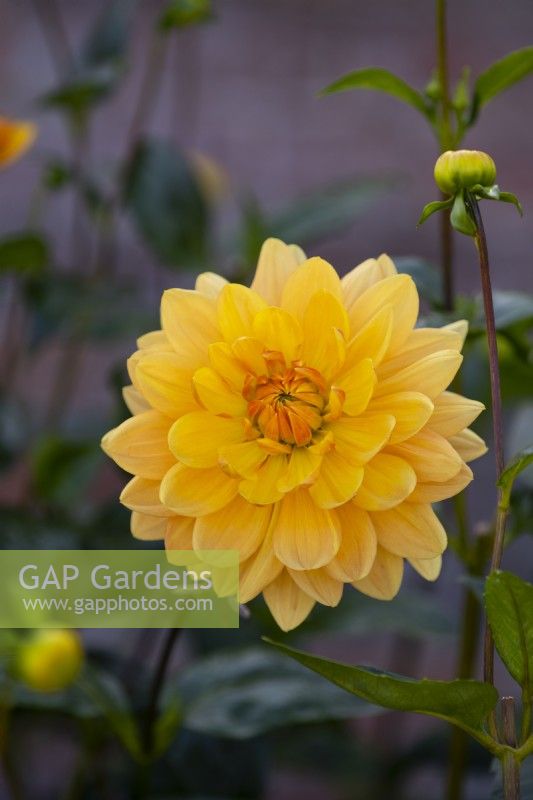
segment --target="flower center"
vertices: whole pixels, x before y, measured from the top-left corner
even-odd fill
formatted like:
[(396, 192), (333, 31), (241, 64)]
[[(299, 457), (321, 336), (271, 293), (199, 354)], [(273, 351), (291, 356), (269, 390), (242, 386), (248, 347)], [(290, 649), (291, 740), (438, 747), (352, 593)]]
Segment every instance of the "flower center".
[(249, 374), (246, 379), (242, 395), (248, 402), (248, 417), (252, 425), (258, 429), (263, 436), (274, 441), (297, 446), (304, 446), (310, 443), (314, 433), (322, 426), (322, 414), (327, 401), (327, 386), (322, 376), (317, 370), (305, 366), (301, 361), (295, 361), (288, 368), (283, 359), (273, 359), (270, 365), (271, 374), (259, 376)]

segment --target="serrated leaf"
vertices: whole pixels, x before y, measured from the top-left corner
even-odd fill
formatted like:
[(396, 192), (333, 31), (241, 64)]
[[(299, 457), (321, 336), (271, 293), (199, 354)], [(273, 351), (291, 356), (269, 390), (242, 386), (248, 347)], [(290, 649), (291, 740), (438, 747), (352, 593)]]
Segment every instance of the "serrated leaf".
[(0, 238), (0, 274), (4, 272), (14, 272), (21, 275), (36, 277), (43, 273), (49, 262), (49, 254), (47, 242), (41, 235), (30, 231), (25, 231)]
[(249, 648), (239, 652), (218, 653), (195, 663), (182, 677), (178, 687), (183, 704), (183, 725), (190, 729), (210, 734), (234, 738), (245, 738), (258, 735), (271, 730), (296, 724), (373, 715), (380, 711), (356, 697), (348, 698), (344, 692), (277, 654), (258, 648)]
[(442, 201), (433, 201), (427, 204), (423, 209), (420, 217), (417, 224), (419, 226), (423, 224), (429, 217), (440, 210), (444, 210), (451, 207), (453, 203), (453, 198)]
[(484, 722), (497, 703), (498, 695), (494, 687), (474, 680), (435, 681), (427, 679), (417, 680), (365, 667), (348, 665), (315, 656), (266, 639), (267, 642), (333, 683), (367, 701), (390, 709), (414, 712), (437, 717), (470, 732), (484, 735)]
[(472, 109), (470, 119), (470, 125), (474, 122), (481, 108), (485, 105), (494, 97), (517, 83), (533, 71), (533, 45), (514, 51), (494, 63), (476, 78), (474, 88)]
[(508, 572), (493, 572), (487, 579), (485, 586), (485, 603), (488, 619), (498, 653), (511, 675), (523, 689), (529, 699), (533, 699), (533, 585)]
[(428, 118), (432, 117), (431, 112), (424, 99), (423, 95), (408, 84), (402, 79), (385, 69), (370, 67), (348, 73), (327, 86), (320, 94), (325, 95), (356, 89), (363, 89), (379, 91), (386, 93), (411, 106)]
[(137, 225), (147, 243), (162, 262), (168, 266), (186, 268), (202, 266), (206, 256), (209, 215), (205, 201), (192, 169), (182, 154), (170, 143), (154, 139), (147, 139), (139, 146), (130, 168), (125, 191), (126, 202)]
[(512, 461), (507, 465), (498, 481), (498, 485), (502, 490), (501, 506), (505, 508), (509, 506), (511, 494), (514, 482), (520, 473), (533, 463), (533, 444), (525, 448), (515, 455)]

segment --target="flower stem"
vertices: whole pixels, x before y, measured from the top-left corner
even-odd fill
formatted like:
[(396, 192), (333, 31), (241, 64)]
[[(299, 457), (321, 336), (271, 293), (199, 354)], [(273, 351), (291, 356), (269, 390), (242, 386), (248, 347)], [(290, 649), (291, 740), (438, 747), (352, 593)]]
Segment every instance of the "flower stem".
[[(476, 228), (475, 241), (479, 257), (482, 290), (485, 313), (488, 347), (492, 405), (492, 416), (497, 480), (499, 480), (504, 468), (503, 424), (497, 339), (487, 243), (482, 218), (477, 200), (472, 194), (467, 193), (466, 200)], [(502, 506), (501, 490), (499, 490), (494, 541), (490, 569), (491, 573), (499, 568), (502, 559), (508, 510)], [(484, 642), (484, 681), (494, 685), (494, 643), (490, 627), (486, 623)], [(491, 715), (489, 722), (493, 736), (496, 732), (494, 715)]]
[[(502, 768), (503, 794), (504, 800), (520, 800), (520, 768), (519, 763), (513, 750), (507, 750), (503, 755), (501, 759)], [(513, 697), (503, 697), (501, 701), (502, 723), (502, 739), (511, 748), (516, 748), (516, 743), (515, 702)]]
[(165, 678), (174, 646), (181, 632), (180, 628), (171, 628), (166, 633), (166, 638), (154, 674), (150, 690), (144, 724), (144, 745), (146, 754), (150, 755), (154, 744), (153, 740), (154, 728), (157, 718), (159, 701)]

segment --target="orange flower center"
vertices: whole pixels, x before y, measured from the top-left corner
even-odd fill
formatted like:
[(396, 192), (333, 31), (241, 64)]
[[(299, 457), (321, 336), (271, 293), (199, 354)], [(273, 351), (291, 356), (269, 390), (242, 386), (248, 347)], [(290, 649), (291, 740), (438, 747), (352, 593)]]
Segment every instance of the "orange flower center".
[(327, 387), (323, 377), (317, 370), (306, 366), (300, 361), (295, 361), (288, 368), (280, 353), (265, 354), (269, 367), (270, 374), (257, 377), (251, 374), (247, 376), (242, 394), (248, 402), (248, 417), (251, 423), (262, 435), (268, 439), (290, 445), (303, 446), (308, 445), (312, 440), (313, 434), (322, 426), (322, 413), (327, 403)]

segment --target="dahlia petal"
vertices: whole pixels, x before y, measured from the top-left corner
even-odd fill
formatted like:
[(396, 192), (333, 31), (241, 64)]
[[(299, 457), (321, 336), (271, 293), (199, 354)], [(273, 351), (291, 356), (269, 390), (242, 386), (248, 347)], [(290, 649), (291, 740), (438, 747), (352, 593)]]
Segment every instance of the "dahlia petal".
[(251, 287), (255, 291), (271, 305), (279, 305), (281, 301), (282, 291), (285, 284), (290, 276), (300, 264), (306, 260), (305, 254), (297, 245), (288, 245), (278, 239), (270, 238), (264, 242), (261, 250), (255, 275)]
[(256, 472), (252, 478), (247, 478), (239, 483), (239, 492), (248, 502), (263, 505), (274, 503), (283, 497), (283, 493), (278, 489), (278, 485), (287, 468), (287, 455), (271, 455), (267, 459)]
[(330, 607), (334, 607), (338, 605), (342, 597), (343, 589), (343, 583), (331, 576), (328, 572), (328, 567), (323, 567), (318, 569), (305, 571), (288, 569), (288, 573), (300, 589), (316, 601)]
[(464, 463), (457, 474), (452, 478), (440, 483), (425, 483), (419, 482), (411, 495), (407, 498), (408, 502), (432, 504), (447, 499), (456, 495), (464, 489), (473, 479), (473, 474), (471, 469)]
[(385, 359), (380, 365), (378, 373), (381, 380), (395, 374), (427, 356), (443, 351), (449, 350), (460, 351), (463, 343), (462, 337), (459, 332), (445, 328), (416, 328), (409, 335), (402, 348), (389, 358)]
[(122, 393), (123, 399), (129, 411), (134, 415), (150, 410), (150, 405), (136, 388), (132, 385), (123, 386)]
[(394, 416), (396, 423), (390, 437), (390, 444), (395, 444), (404, 441), (420, 431), (430, 419), (434, 406), (431, 400), (425, 395), (418, 392), (399, 392), (372, 399), (367, 410), (367, 414), (384, 413)]
[(159, 516), (151, 516), (133, 510), (130, 520), (130, 529), (133, 537), (139, 540), (146, 541), (156, 541), (164, 539), (167, 523), (167, 519)]
[(276, 558), (273, 548), (273, 536), (272, 532), (278, 510), (274, 507), (271, 524), (259, 549), (248, 559), (240, 565), (239, 602), (247, 603), (263, 591), (266, 586), (276, 579), (283, 569), (283, 564)]
[(485, 408), (483, 403), (466, 398), (458, 394), (446, 391), (434, 399), (434, 412), (428, 421), (429, 428), (445, 437), (453, 436), (471, 424)]
[(364, 578), (370, 572), (376, 556), (377, 548), (377, 537), (369, 514), (365, 511), (356, 507), (352, 501), (336, 509), (336, 513), (340, 521), (342, 533), (341, 545), (335, 557), (324, 569), (337, 580), (351, 582)]
[(445, 350), (428, 355), (382, 380), (378, 379), (375, 394), (378, 397), (389, 394), (405, 391), (415, 391), (425, 394), (431, 399), (442, 393), (449, 385), (455, 376), (463, 360), (463, 356), (455, 350)]
[(258, 312), (268, 307), (265, 301), (253, 290), (239, 284), (229, 284), (221, 291), (218, 301), (218, 325), (225, 340), (231, 344), (237, 338), (251, 335), (253, 330), (253, 319)]
[(216, 305), (215, 301), (194, 290), (176, 289), (168, 289), (163, 294), (161, 305), (161, 317), (162, 327), (172, 346), (182, 361), (182, 367), (194, 368), (206, 363), (209, 344), (221, 338), (217, 322)]
[(311, 297), (308, 305), (305, 310), (302, 325), (304, 333), (301, 357), (305, 364), (316, 369), (327, 378), (335, 374), (343, 364), (345, 355), (345, 338), (348, 334), (349, 324), (345, 309), (334, 295), (327, 291), (321, 290)]
[(466, 339), (468, 333), (469, 325), (468, 321), (463, 319), (452, 322), (443, 327), (444, 330), (448, 330), (453, 331), (459, 334), (462, 341), (460, 349), (462, 349)]
[(192, 550), (193, 546), (192, 541), (195, 519), (191, 517), (188, 517), (175, 515), (168, 520), (165, 535), (165, 548), (167, 551), (176, 550)]
[(210, 345), (208, 349), (210, 366), (227, 382), (238, 392), (242, 392), (246, 376), (248, 371), (242, 363), (237, 359), (231, 346), (224, 342), (218, 342)]
[(315, 600), (299, 588), (286, 570), (264, 589), (264, 599), (275, 620), (281, 629), (286, 632), (295, 628), (305, 620), (315, 604)]
[(167, 438), (171, 422), (169, 418), (156, 411), (151, 410), (136, 415), (128, 419), (116, 428), (108, 432), (103, 438), (101, 444), (103, 450), (121, 467), (126, 471), (144, 478), (154, 480), (160, 480), (175, 462), (168, 446)]
[(153, 408), (171, 417), (175, 418), (199, 407), (194, 397), (192, 387), (192, 370), (182, 370), (179, 358), (174, 353), (166, 352), (158, 352), (145, 355), (140, 358), (135, 368), (136, 382), (142, 394)]
[(219, 463), (223, 466), (227, 466), (234, 474), (247, 478), (253, 478), (259, 468), (266, 460), (268, 453), (255, 441), (237, 443), (222, 447), (219, 452)]
[(390, 552), (401, 557), (413, 559), (424, 559), (436, 557), (446, 549), (447, 539), (444, 529), (430, 505), (422, 504), (404, 503), (399, 506), (389, 510), (371, 513), (372, 519), (376, 532), (379, 544)]
[(170, 342), (163, 330), (157, 330), (146, 333), (137, 339), (137, 345), (140, 350), (152, 350), (164, 352), (173, 352)]
[(272, 505), (258, 508), (247, 502), (238, 495), (220, 511), (198, 518), (194, 526), (193, 541), (194, 550), (239, 550), (239, 558), (241, 562), (249, 558), (259, 547), (264, 539), (272, 517)]
[(343, 417), (328, 424), (327, 428), (333, 434), (335, 447), (339, 454), (353, 464), (362, 465), (371, 459), (388, 441), (396, 421), (392, 415), (382, 414), (375, 414), (357, 418)]
[(263, 356), (265, 349), (264, 344), (257, 339), (250, 337), (243, 337), (232, 343), (232, 351), (239, 362), (243, 364), (247, 371), (251, 372), (258, 376), (267, 374), (268, 371), (266, 362)]
[(447, 440), (438, 434), (425, 429), (400, 444), (388, 446), (388, 451), (399, 456), (409, 462), (416, 472), (418, 481), (423, 483), (442, 482), (449, 480), (458, 474), (463, 464), (461, 457)]
[(409, 559), (409, 562), (415, 571), (425, 579), (432, 582), (436, 580), (440, 574), (442, 566), (442, 557), (440, 555), (430, 559)]
[(320, 472), (316, 480), (310, 488), (309, 493), (316, 505), (321, 508), (331, 509), (341, 505), (352, 499), (359, 488), (363, 479), (364, 471), (363, 466), (355, 466), (339, 452), (332, 450), (323, 456)]
[(179, 461), (192, 467), (215, 467), (219, 462), (219, 450), (225, 446), (238, 443), (244, 441), (244, 428), (242, 419), (230, 419), (217, 416), (205, 411), (194, 411), (183, 416), (174, 423), (169, 432), (168, 439), (169, 446), (172, 452)]
[(382, 255), (377, 259), (371, 258), (366, 260), (354, 268), (341, 279), (344, 303), (349, 310), (358, 298), (368, 289), (372, 286), (385, 278), (396, 274), (396, 269), (391, 259), (387, 255)]
[(198, 275), (195, 284), (195, 289), (201, 294), (212, 299), (217, 299), (222, 289), (226, 286), (228, 282), (224, 277), (212, 272), (205, 272)]
[(180, 463), (171, 468), (162, 480), (160, 494), (162, 503), (181, 515), (194, 517), (210, 514), (222, 508), (230, 502), (238, 492), (238, 481), (229, 477), (218, 467), (203, 469), (195, 469)]
[(375, 367), (382, 361), (390, 345), (393, 322), (393, 311), (391, 306), (386, 305), (357, 332), (347, 346), (345, 360), (341, 373), (343, 375), (359, 363), (363, 359), (370, 358)]
[(281, 492), (286, 493), (307, 482), (319, 468), (322, 461), (322, 456), (306, 447), (294, 447), (288, 461), (286, 471), (282, 476), (278, 482), (278, 488)]
[(390, 305), (393, 311), (393, 323), (390, 350), (394, 352), (400, 349), (415, 325), (418, 316), (419, 304), (418, 294), (414, 283), (410, 276), (403, 274), (389, 276), (375, 284), (362, 293), (348, 310), (352, 334), (353, 336), (359, 331), (385, 306)]
[(131, 510), (139, 513), (156, 517), (168, 517), (173, 516), (173, 512), (162, 504), (159, 497), (160, 481), (150, 480), (138, 477), (134, 477), (124, 488), (120, 496), (120, 502), (126, 507)]
[(280, 504), (279, 515), (274, 525), (273, 536), (274, 553), (286, 566), (296, 570), (316, 569), (330, 562), (339, 549), (341, 541), (341, 532), (339, 520), (334, 514), (317, 507), (305, 489), (300, 488), (284, 496)]
[(483, 439), (470, 429), (466, 429), (449, 438), (449, 443), (465, 462), (469, 462), (478, 458), (486, 454), (488, 449)]
[(368, 511), (379, 511), (389, 509), (400, 504), (413, 492), (417, 482), (416, 472), (408, 462), (396, 456), (384, 453), (379, 453), (365, 465), (363, 481), (353, 502), (359, 507)]
[(402, 583), (403, 573), (403, 559), (391, 553), (382, 547), (378, 545), (376, 556), (372, 568), (367, 576), (360, 580), (354, 581), (352, 585), (361, 592), (373, 598), (381, 600), (390, 600), (394, 598), (398, 592)]
[(298, 320), (303, 320), (305, 311), (313, 295), (322, 290), (329, 292), (342, 302), (341, 282), (337, 273), (331, 265), (319, 257), (313, 257), (301, 264), (292, 274), (287, 281), (283, 290), (281, 304), (282, 308), (289, 312)]
[(247, 403), (239, 392), (228, 384), (219, 374), (209, 367), (202, 367), (195, 371), (192, 380), (197, 396), (204, 407), (213, 414), (221, 414), (229, 416), (245, 417), (247, 409)]
[(297, 321), (292, 315), (280, 308), (268, 307), (256, 315), (253, 325), (254, 336), (264, 344), (264, 349), (281, 352), (288, 363), (298, 358), (303, 336), (301, 327)]
[(343, 412), (350, 416), (357, 416), (365, 411), (372, 396), (376, 382), (376, 377), (373, 366), (373, 362), (370, 358), (366, 358), (357, 364), (339, 380), (334, 381), (334, 386), (342, 390), (345, 394), (345, 398), (343, 406)]

